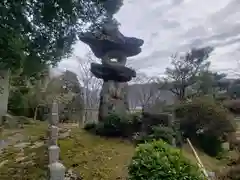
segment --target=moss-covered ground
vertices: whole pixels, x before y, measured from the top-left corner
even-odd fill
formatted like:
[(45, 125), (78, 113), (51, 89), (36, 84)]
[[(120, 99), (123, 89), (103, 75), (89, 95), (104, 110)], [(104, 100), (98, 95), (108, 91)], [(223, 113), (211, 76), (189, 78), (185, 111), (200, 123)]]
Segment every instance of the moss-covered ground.
[[(43, 137), (46, 130), (46, 125), (42, 123), (38, 123), (36, 124), (28, 125), (23, 128), (25, 129), (17, 130), (13, 130), (14, 133), (9, 133), (12, 137), (8, 147), (0, 152), (0, 179), (3, 180), (42, 180), (46, 179), (47, 171), (47, 158), (46, 147), (42, 144), (38, 145), (35, 143), (43, 141)], [(4, 136), (5, 140), (7, 140), (7, 136)], [(11, 130), (7, 130), (8, 133)]]
[[(61, 149), (61, 153), (60, 157), (65, 167), (73, 169), (78, 175), (78, 173), (82, 176), (84, 180), (107, 180), (126, 179), (127, 175), (127, 167), (134, 152), (134, 147), (131, 143), (118, 139), (111, 139), (99, 137), (91, 134), (77, 127), (68, 126), (71, 130), (70, 136), (63, 139), (59, 140), (59, 145)], [(47, 158), (46, 147), (44, 144), (44, 138), (46, 134), (47, 128), (46, 124), (38, 122), (30, 125), (25, 125), (23, 129), (17, 131), (25, 138), (20, 140), (29, 144), (22, 148), (11, 145), (6, 149), (0, 153), (0, 180), (40, 180), (46, 178), (47, 172)], [(199, 152), (200, 157), (207, 169), (215, 171), (224, 166), (223, 162), (210, 157), (203, 153)], [(182, 151), (185, 156), (195, 163), (197, 162), (190, 149), (186, 146)], [(40, 142), (40, 145), (36, 146), (36, 142)], [(15, 141), (15, 145), (20, 143)]]

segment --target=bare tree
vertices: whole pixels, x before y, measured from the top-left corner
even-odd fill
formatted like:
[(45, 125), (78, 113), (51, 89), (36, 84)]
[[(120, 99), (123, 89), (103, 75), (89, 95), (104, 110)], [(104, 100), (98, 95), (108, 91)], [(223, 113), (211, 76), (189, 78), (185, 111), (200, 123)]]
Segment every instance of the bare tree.
[(171, 68), (167, 68), (165, 73), (166, 75), (165, 84), (165, 88), (169, 89), (171, 92), (177, 96), (179, 100), (184, 100), (186, 97), (187, 89), (197, 82), (197, 80), (200, 73), (208, 69), (210, 64), (207, 60), (209, 56), (209, 55), (213, 50), (213, 48), (209, 47), (204, 47), (206, 48), (194, 49), (193, 49), (189, 52), (188, 52), (184, 55), (175, 54), (175, 55), (171, 57), (172, 59), (172, 63), (171, 61), (172, 66)]
[(85, 120), (84, 121), (88, 120), (89, 114), (88, 116), (88, 112), (93, 111), (97, 111), (99, 104), (100, 98), (99, 96), (102, 84), (102, 80), (99, 79), (95, 77), (94, 76), (91, 72), (90, 69), (90, 64), (93, 63), (99, 62), (99, 60), (93, 57), (95, 56), (90, 52), (88, 52), (85, 56), (84, 58), (78, 57), (80, 56), (75, 56), (76, 59), (78, 63), (78, 70), (79, 68), (78, 76), (79, 80), (83, 87), (84, 105), (85, 109), (84, 116)]
[(132, 106), (140, 105), (142, 109), (143, 110), (148, 107), (154, 104), (160, 97), (160, 91), (157, 81), (158, 83), (158, 78), (156, 77), (150, 77), (143, 73), (138, 73), (136, 78), (133, 81), (133, 85), (131, 85), (132, 91), (134, 91), (130, 94), (133, 96), (133, 93), (135, 97), (129, 97), (129, 101), (132, 105)]

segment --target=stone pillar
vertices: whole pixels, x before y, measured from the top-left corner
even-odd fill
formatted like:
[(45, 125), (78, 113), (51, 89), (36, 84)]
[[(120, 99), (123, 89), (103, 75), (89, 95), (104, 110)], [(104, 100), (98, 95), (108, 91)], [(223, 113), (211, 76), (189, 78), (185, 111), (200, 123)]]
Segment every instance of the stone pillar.
[(56, 145), (57, 145), (58, 135), (58, 127), (53, 125), (51, 126), (50, 127), (50, 133), (49, 142), (49, 146)]
[(128, 112), (129, 108), (128, 109), (127, 94), (127, 88), (128, 84), (127, 83), (123, 83), (112, 81), (106, 81), (108, 82), (104, 82), (102, 88), (100, 96), (99, 116), (99, 121), (102, 121), (108, 114), (113, 113), (124, 115)]
[(6, 116), (8, 103), (9, 91), (9, 79), (10, 71), (6, 70), (0, 70), (0, 103), (1, 101), (0, 106), (0, 125), (2, 125), (2, 118), (5, 114)]
[(51, 112), (51, 116), (49, 117), (52, 117), (48, 120), (50, 120), (50, 124), (56, 126), (57, 126), (59, 122), (59, 118), (58, 105), (56, 102), (53, 102)]
[(53, 163), (49, 165), (50, 175), (50, 180), (64, 180), (65, 176), (65, 174), (66, 168), (63, 166), (64, 165), (58, 162), (54, 162), (56, 163)]
[(59, 146), (57, 145), (58, 135), (58, 127), (57, 127), (59, 120), (58, 108), (58, 104), (55, 102), (53, 102), (52, 107), (51, 113), (51, 117), (49, 119), (49, 130), (48, 128), (49, 134), (48, 132), (49, 138), (48, 147), (49, 165), (49, 171), (50, 175), (49, 179), (52, 180), (64, 180), (65, 176), (65, 169), (64, 165), (59, 162), (59, 158), (60, 150)]
[(52, 163), (58, 162), (59, 158), (60, 149), (57, 145), (53, 145), (49, 147), (49, 164), (53, 164)]
[[(110, 80), (108, 81), (104, 81), (100, 95), (99, 116), (99, 121), (103, 121), (105, 117), (109, 115), (110, 113), (114, 113), (122, 115), (125, 115), (129, 110), (128, 102), (127, 97), (127, 90), (128, 86), (127, 82), (119, 82), (114, 80)], [(126, 65), (126, 61), (127, 59), (124, 53), (124, 52), (119, 51), (115, 50), (117, 51), (109, 51), (102, 59), (102, 64), (111, 64), (117, 66), (124, 66)], [(115, 61), (112, 60), (114, 59)]]

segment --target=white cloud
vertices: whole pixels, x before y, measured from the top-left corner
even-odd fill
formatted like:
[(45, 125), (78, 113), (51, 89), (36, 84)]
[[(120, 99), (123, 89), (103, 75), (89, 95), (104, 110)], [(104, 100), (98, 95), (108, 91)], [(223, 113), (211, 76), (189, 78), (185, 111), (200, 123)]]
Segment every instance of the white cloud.
[[(125, 0), (124, 5), (116, 16), (121, 24), (120, 29), (125, 36), (133, 36), (141, 38), (145, 40), (142, 53), (134, 57), (129, 59), (128, 63), (133, 67), (149, 74), (150, 75), (155, 75), (163, 73), (165, 69), (170, 63), (169, 56), (178, 51), (185, 51), (194, 46), (212, 45), (216, 48), (211, 57), (212, 65), (212, 69), (217, 70), (222, 70), (226, 71), (227, 69), (236, 68), (236, 62), (240, 57), (240, 1), (238, 0), (154, 0)], [(75, 47), (74, 53), (78, 55), (83, 56), (89, 49), (87, 46), (80, 42), (79, 41)], [(60, 65), (60, 68), (65, 67), (76, 72), (76, 67), (72, 61), (68, 60), (64, 60)]]

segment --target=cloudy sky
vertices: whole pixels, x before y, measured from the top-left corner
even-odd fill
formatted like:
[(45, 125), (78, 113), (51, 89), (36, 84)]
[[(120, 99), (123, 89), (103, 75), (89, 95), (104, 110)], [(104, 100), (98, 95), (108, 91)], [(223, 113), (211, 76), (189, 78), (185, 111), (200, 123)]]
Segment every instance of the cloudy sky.
[[(128, 60), (128, 65), (151, 76), (161, 75), (170, 63), (169, 56), (176, 52), (183, 52), (188, 50), (192, 47), (210, 45), (216, 47), (210, 58), (212, 62), (212, 69), (232, 73), (240, 70), (237, 69), (237, 60), (240, 60), (240, 0), (125, 0), (123, 6), (116, 16), (121, 25), (120, 29), (123, 34), (127, 36), (134, 36), (144, 39), (145, 43), (142, 50), (142, 53)], [(73, 57), (62, 61), (59, 66), (59, 69), (68, 69), (74, 72), (78, 73), (77, 63)], [(74, 54), (83, 57), (90, 50), (87, 46), (80, 42), (75, 45)]]

